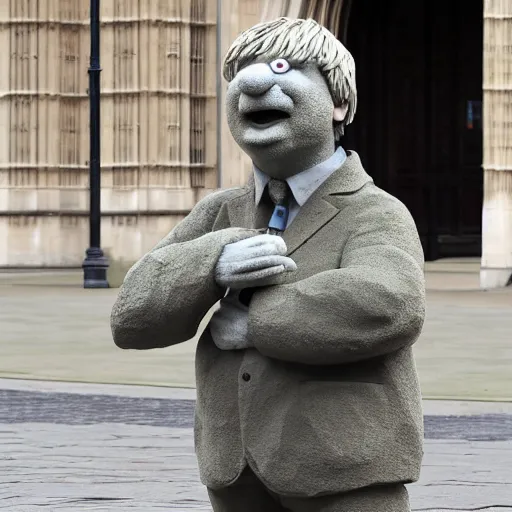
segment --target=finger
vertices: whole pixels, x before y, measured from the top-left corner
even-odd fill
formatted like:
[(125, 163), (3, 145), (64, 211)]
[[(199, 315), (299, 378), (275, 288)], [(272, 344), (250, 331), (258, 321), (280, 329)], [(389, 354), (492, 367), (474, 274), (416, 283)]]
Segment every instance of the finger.
[(285, 267), (290, 265), (289, 259), (283, 256), (277, 255), (270, 256), (258, 257), (243, 261), (232, 264), (232, 270), (234, 274), (238, 274), (250, 272), (271, 267), (277, 266), (281, 266)]
[(265, 243), (267, 244), (260, 245), (246, 249), (242, 256), (245, 257), (242, 259), (250, 259), (258, 257), (269, 256), (286, 256), (286, 246), (284, 245), (273, 243)]
[(229, 244), (231, 246), (236, 246), (245, 248), (249, 247), (253, 247), (267, 243), (266, 237), (270, 236), (265, 234), (260, 234), (252, 237), (248, 238)]
[(260, 257), (284, 255), (274, 244), (266, 244), (249, 248), (244, 248), (236, 247), (230, 248), (222, 255), (220, 260), (222, 264), (234, 264)]
[(238, 288), (240, 284), (244, 284), (243, 288), (250, 287), (252, 282), (261, 280), (284, 273), (284, 265), (277, 265), (279, 266), (270, 267), (263, 269), (236, 275), (232, 276), (231, 283)]
[(263, 234), (261, 235), (257, 235), (248, 239), (243, 240), (247, 243), (246, 247), (255, 247), (267, 244), (270, 244), (276, 247), (282, 254), (286, 254), (287, 249), (286, 244), (282, 238), (278, 236), (267, 234)]
[(294, 260), (288, 257), (283, 257), (283, 264), (285, 267), (285, 271), (293, 271), (297, 270), (297, 265)]
[(276, 248), (279, 254), (284, 255), (286, 255), (288, 250), (285, 241), (279, 236), (272, 236), (272, 242), (273, 244)]
[(272, 241), (273, 236), (268, 234), (259, 234), (247, 240), (248, 242), (248, 246), (254, 246), (261, 245), (267, 243), (271, 243)]

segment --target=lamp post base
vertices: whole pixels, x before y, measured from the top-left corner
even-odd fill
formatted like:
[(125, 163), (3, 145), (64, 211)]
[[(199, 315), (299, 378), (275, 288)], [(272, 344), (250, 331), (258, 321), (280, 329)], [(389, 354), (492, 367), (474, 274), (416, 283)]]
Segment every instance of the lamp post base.
[(108, 261), (101, 248), (92, 247), (86, 250), (86, 257), (83, 263), (82, 267), (84, 271), (84, 288), (109, 288), (106, 274), (108, 266), (109, 266)]

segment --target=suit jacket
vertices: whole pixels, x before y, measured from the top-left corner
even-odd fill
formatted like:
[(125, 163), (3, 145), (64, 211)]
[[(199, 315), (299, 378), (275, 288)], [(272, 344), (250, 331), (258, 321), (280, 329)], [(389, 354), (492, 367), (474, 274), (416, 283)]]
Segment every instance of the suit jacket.
[[(270, 489), (284, 495), (304, 497), (343, 492), (369, 485), (417, 481), (421, 464), (423, 431), (420, 391), (411, 346), (419, 336), (424, 319), (425, 301), (422, 250), (414, 221), (403, 204), (375, 186), (352, 151), (341, 168), (330, 176), (306, 203), (284, 235), (289, 255), (297, 262), (298, 270), (281, 276), (277, 284), (257, 290), (250, 303), (248, 336), (255, 349), (222, 352), (215, 346), (207, 327), (198, 344), (196, 358), (197, 400), (195, 424), (196, 450), (202, 482), (210, 488), (221, 488), (235, 481), (247, 463)], [(128, 272), (112, 312), (112, 328), (115, 343), (122, 348), (147, 349), (173, 345), (193, 338), (204, 315), (225, 293), (214, 280), (214, 268), (224, 245), (254, 234), (254, 184), (210, 194), (160, 243)]]

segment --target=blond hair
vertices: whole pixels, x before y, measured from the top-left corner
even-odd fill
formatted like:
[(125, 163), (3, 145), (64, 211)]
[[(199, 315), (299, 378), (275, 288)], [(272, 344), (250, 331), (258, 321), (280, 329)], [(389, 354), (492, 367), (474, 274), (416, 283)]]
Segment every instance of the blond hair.
[(352, 122), (355, 114), (357, 103), (357, 94), (355, 78), (355, 65), (352, 55), (332, 33), (312, 19), (303, 20), (282, 17), (274, 21), (258, 24), (240, 34), (230, 47), (225, 58), (223, 68), (223, 74), (227, 81), (231, 81), (242, 67), (249, 62), (258, 58), (272, 59), (277, 58), (284, 58), (300, 64), (311, 61), (315, 62), (327, 82), (334, 103), (337, 107), (347, 104), (348, 108), (345, 119), (334, 127), (335, 139), (338, 140), (344, 134), (344, 126)]

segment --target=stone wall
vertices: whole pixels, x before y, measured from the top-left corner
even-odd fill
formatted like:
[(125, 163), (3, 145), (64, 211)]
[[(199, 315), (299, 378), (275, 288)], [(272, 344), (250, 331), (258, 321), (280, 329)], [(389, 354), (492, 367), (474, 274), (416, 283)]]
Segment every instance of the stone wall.
[(482, 230), (482, 238), (483, 248), (482, 255), (481, 286), (485, 288), (501, 287), (509, 283), (512, 273), (512, 3), (508, 0), (484, 0), (484, 76), (483, 80), (484, 108), (484, 163), (484, 198)]
[[(217, 57), (216, 46), (217, 0), (109, 0), (101, 2), (102, 128), (102, 246), (115, 258), (136, 260), (162, 237), (191, 209), (198, 199), (217, 187), (216, 116)], [(72, 0), (12, 0), (0, 2), (0, 65), (4, 71), (0, 78), (0, 266), (80, 266), (88, 244), (88, 182), (89, 132), (88, 124), (89, 2)]]
[[(224, 79), (220, 77), (219, 112), (219, 138), (220, 182), (222, 188), (228, 188), (238, 186), (245, 183), (252, 168), (251, 162), (247, 155), (239, 148), (232, 137), (227, 124), (225, 109), (225, 95), (227, 84)], [(230, 45), (239, 33), (247, 29), (261, 21), (263, 10), (267, 0), (220, 0), (219, 21), (221, 29), (219, 35), (219, 72), (220, 74), (223, 59)]]

